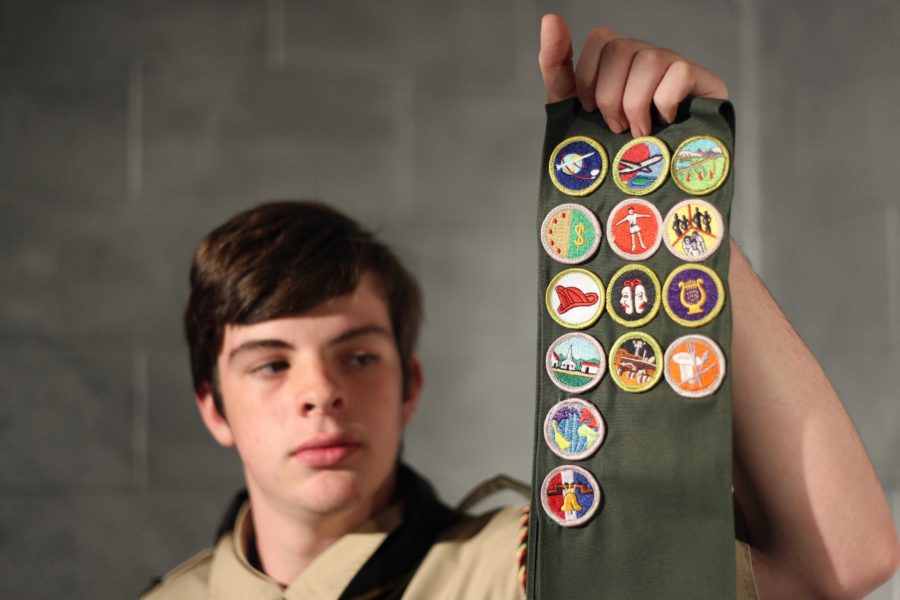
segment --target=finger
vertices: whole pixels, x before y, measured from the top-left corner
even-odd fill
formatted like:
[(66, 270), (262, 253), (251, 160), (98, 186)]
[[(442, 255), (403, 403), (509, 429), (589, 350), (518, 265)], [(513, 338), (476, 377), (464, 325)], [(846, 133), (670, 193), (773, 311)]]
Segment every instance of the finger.
[(603, 49), (610, 41), (621, 37), (612, 30), (605, 27), (598, 27), (591, 31), (583, 46), (575, 68), (575, 78), (578, 95), (584, 111), (591, 112), (597, 108), (595, 98), (598, 70)]
[(653, 96), (653, 101), (663, 119), (669, 124), (676, 118), (678, 105), (689, 95), (720, 99), (728, 99), (728, 90), (723, 81), (711, 72), (700, 66), (683, 59), (677, 59), (670, 64), (666, 72), (660, 81)]
[(571, 35), (565, 21), (557, 15), (549, 14), (543, 16), (541, 26), (539, 63), (544, 84), (548, 103), (552, 103), (572, 97), (576, 95), (576, 86), (573, 65), (573, 56)]
[(628, 120), (623, 109), (623, 98), (625, 87), (634, 57), (639, 50), (649, 47), (647, 43), (625, 38), (618, 38), (610, 41), (604, 46), (600, 59), (595, 90), (595, 101), (610, 129), (616, 133), (621, 133), (629, 127)]
[(650, 108), (659, 84), (667, 72), (670, 65), (679, 58), (677, 54), (664, 49), (653, 47), (648, 47), (637, 52), (634, 57), (625, 87), (623, 98), (623, 109), (634, 137), (649, 135), (652, 126)]

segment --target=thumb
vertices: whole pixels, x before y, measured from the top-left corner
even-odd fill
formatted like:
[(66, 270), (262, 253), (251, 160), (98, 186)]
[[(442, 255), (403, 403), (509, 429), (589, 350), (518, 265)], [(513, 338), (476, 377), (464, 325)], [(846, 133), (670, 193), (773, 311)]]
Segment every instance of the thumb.
[(544, 84), (548, 103), (552, 103), (575, 96), (577, 91), (573, 63), (573, 54), (571, 34), (565, 22), (560, 16), (553, 14), (546, 14), (541, 21), (539, 63)]

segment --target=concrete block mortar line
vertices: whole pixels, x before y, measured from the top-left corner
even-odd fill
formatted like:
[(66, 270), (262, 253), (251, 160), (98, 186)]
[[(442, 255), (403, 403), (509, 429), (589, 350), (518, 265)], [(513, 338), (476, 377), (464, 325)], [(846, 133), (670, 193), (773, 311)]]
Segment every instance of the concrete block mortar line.
[(414, 210), (416, 187), (416, 155), (415, 134), (416, 130), (415, 105), (415, 89), (412, 75), (407, 69), (395, 68), (391, 74), (391, 134), (392, 164), (391, 182), (392, 192), (392, 219), (408, 216)]
[(266, 5), (265, 49), (266, 53), (265, 60), (267, 68), (271, 70), (277, 70), (284, 67), (286, 60), (286, 9), (285, 0), (267, 0)]
[(900, 208), (895, 205), (886, 205), (885, 213), (886, 269), (888, 320), (888, 332), (890, 343), (895, 346), (900, 344)]
[(128, 70), (126, 151), (127, 169), (126, 177), (129, 201), (134, 204), (141, 199), (143, 184), (143, 134), (144, 92), (144, 65), (142, 60), (135, 60), (130, 63)]
[(762, 119), (759, 90), (760, 81), (759, 68), (760, 57), (759, 46), (759, 17), (756, 0), (738, 0), (740, 49), (741, 106), (736, 106), (737, 114), (736, 150), (741, 164), (741, 171), (736, 181), (734, 203), (739, 203), (742, 222), (740, 229), (742, 233), (741, 247), (762, 277), (766, 274), (762, 248), (761, 213), (762, 191), (760, 187), (760, 141), (759, 132)]
[(132, 483), (137, 491), (147, 491), (149, 478), (149, 356), (145, 350), (139, 348), (134, 351), (132, 359), (132, 405), (133, 409), (132, 428)]

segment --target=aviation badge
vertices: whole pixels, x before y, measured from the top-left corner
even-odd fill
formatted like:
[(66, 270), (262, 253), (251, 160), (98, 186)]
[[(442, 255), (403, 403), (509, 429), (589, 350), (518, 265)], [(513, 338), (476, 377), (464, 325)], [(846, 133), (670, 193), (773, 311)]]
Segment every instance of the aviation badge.
[(592, 403), (576, 398), (569, 398), (559, 402), (550, 409), (545, 419), (544, 428), (544, 437), (549, 448), (559, 457), (569, 460), (581, 460), (594, 454), (603, 443), (606, 432), (605, 424), (599, 411)]
[(566, 139), (558, 144), (551, 155), (548, 167), (551, 180), (557, 189), (566, 194), (574, 196), (585, 196), (591, 193), (601, 184), (608, 170), (608, 156), (603, 146), (596, 141), (586, 136), (574, 136)]
[(670, 155), (668, 149), (663, 141), (650, 135), (633, 139), (624, 145), (617, 154), (612, 164), (612, 177), (618, 188), (627, 194), (639, 196), (648, 194), (659, 188), (664, 182), (669, 170)]
[(651, 389), (659, 380), (662, 376), (662, 369), (660, 363), (663, 357), (663, 353), (659, 344), (651, 335), (642, 332), (636, 331), (624, 334), (615, 343), (610, 351), (609, 366), (610, 375), (614, 382), (623, 390), (629, 392), (641, 392)]
[(630, 264), (619, 269), (610, 279), (607, 286), (607, 310), (612, 318), (617, 322), (628, 327), (639, 327), (646, 324), (655, 317), (659, 310), (661, 302), (660, 283), (658, 278), (654, 272), (646, 266), (638, 264)]
[(546, 290), (545, 297), (545, 303), (551, 317), (559, 324), (570, 329), (582, 329), (588, 327), (597, 321), (601, 314), (605, 303), (604, 286), (598, 276), (591, 272), (580, 268), (571, 268), (561, 272), (552, 279)]
[(649, 202), (639, 198), (627, 198), (616, 205), (612, 210), (606, 223), (607, 240), (612, 250), (619, 256), (627, 260), (637, 261), (646, 259), (654, 254), (660, 246), (662, 237), (662, 218), (656, 207)]
[(692, 334), (681, 337), (672, 342), (666, 351), (664, 360), (665, 366), (665, 378), (674, 391), (679, 395), (692, 398), (698, 398), (711, 395), (719, 388), (725, 376), (726, 366), (724, 355), (720, 347), (711, 339), (703, 335)]
[(717, 251), (724, 238), (724, 221), (718, 210), (709, 202), (692, 198), (680, 202), (670, 210), (665, 219), (665, 232), (663, 239), (668, 249), (677, 257), (683, 260), (693, 262), (703, 261)]
[(710, 268), (697, 264), (687, 264), (678, 267), (669, 275), (663, 286), (663, 303), (666, 311), (672, 320), (686, 327), (697, 327), (708, 323), (716, 317), (724, 306), (725, 294), (723, 285), (717, 274)]
[(541, 241), (544, 249), (553, 259), (566, 264), (576, 264), (588, 260), (596, 251), (600, 244), (602, 236), (602, 228), (596, 216), (588, 209), (578, 204), (567, 203), (558, 206), (549, 211), (544, 220), (541, 227)]
[(601, 488), (592, 474), (585, 469), (572, 465), (565, 465), (551, 470), (544, 479), (541, 488), (541, 500), (544, 511), (556, 523), (564, 527), (573, 527), (581, 525), (590, 520), (599, 509), (603, 500)]
[(730, 166), (730, 156), (727, 148), (723, 142), (715, 137), (707, 135), (700, 135), (689, 138), (680, 144), (674, 154), (671, 165), (672, 177), (678, 187), (686, 193), (694, 195), (705, 195), (719, 188), (727, 178)]
[(572, 393), (580, 393), (594, 388), (602, 378), (606, 370), (606, 359), (605, 352), (599, 341), (587, 334), (578, 332), (573, 332), (562, 335), (553, 342), (548, 349), (545, 362), (547, 372), (555, 385), (562, 390)]

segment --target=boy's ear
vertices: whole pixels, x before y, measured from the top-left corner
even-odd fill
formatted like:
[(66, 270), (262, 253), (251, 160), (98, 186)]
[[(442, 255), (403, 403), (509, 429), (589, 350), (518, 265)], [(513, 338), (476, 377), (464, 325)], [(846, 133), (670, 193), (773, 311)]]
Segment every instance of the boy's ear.
[(424, 375), (422, 363), (417, 357), (412, 357), (410, 361), (409, 380), (406, 390), (406, 395), (402, 407), (402, 422), (405, 427), (412, 419), (418, 406), (424, 384)]
[(203, 383), (195, 392), (195, 399), (202, 421), (214, 439), (221, 445), (229, 448), (235, 444), (232, 431), (228, 422), (218, 409), (209, 383)]

